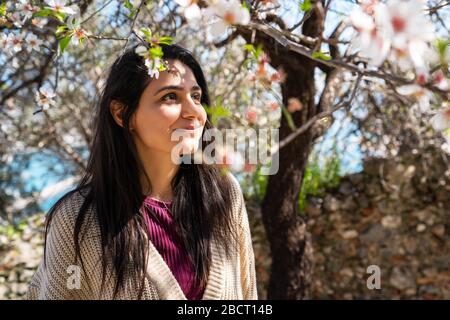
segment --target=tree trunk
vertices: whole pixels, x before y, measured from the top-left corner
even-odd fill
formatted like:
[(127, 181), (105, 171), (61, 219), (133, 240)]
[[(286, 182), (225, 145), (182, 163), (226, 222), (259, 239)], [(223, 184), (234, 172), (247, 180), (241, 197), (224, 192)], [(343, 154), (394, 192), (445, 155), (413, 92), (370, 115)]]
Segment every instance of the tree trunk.
[[(307, 298), (311, 281), (311, 276), (313, 264), (313, 255), (311, 242), (304, 219), (298, 213), (298, 200), (304, 172), (313, 144), (312, 130), (309, 130), (280, 150), (279, 159), (279, 171), (274, 175), (269, 176), (265, 197), (262, 203), (262, 214), (263, 220), (270, 245), (272, 260), (271, 273), (268, 291), (268, 299), (302, 299)], [(301, 64), (304, 70), (286, 69), (287, 76), (286, 81), (282, 88), (283, 102), (286, 106), (290, 97), (298, 97), (303, 105), (303, 110), (292, 115), (297, 126), (315, 113), (313, 73), (313, 68), (308, 64)], [(283, 116), (280, 128), (280, 141), (292, 131)], [(299, 71), (304, 72), (299, 78)]]
[[(270, 246), (272, 259), (271, 271), (267, 299), (304, 299), (309, 297), (309, 292), (313, 267), (313, 252), (310, 235), (307, 230), (305, 220), (298, 212), (298, 200), (306, 165), (316, 139), (327, 130), (319, 125), (313, 125), (305, 132), (281, 149), (279, 155), (279, 169), (276, 174), (269, 176), (266, 192), (261, 208), (263, 221)], [(322, 71), (327, 72), (327, 80), (320, 101), (316, 104), (314, 99), (316, 92), (314, 80), (314, 73), (317, 63), (280, 45), (277, 41), (266, 34), (258, 31), (253, 33), (245, 28), (238, 28), (237, 32), (249, 43), (262, 44), (270, 59), (270, 64), (275, 68), (283, 67), (287, 77), (281, 87), (283, 103), (287, 107), (289, 98), (298, 98), (303, 106), (302, 110), (293, 113), (292, 117), (296, 126), (301, 126), (318, 113), (331, 107), (337, 95), (340, 84), (339, 79), (339, 70), (322, 67)], [(322, 31), (324, 19), (322, 1), (313, 1), (315, 5), (309, 16), (302, 25), (302, 34), (312, 37), (317, 37)], [(292, 132), (284, 115), (281, 119), (279, 136), (280, 142)], [(330, 47), (333, 56), (338, 55), (337, 48)]]
[[(308, 298), (313, 264), (313, 253), (310, 235), (307, 231), (305, 221), (298, 211), (298, 200), (304, 172), (316, 135), (316, 131), (313, 126), (279, 151), (279, 169), (276, 174), (269, 176), (266, 193), (261, 206), (262, 218), (270, 245), (272, 261), (267, 299), (303, 299)], [(299, 127), (312, 117), (317, 114), (318, 108), (314, 100), (315, 94), (314, 75), (315, 63), (308, 59), (294, 52), (288, 51), (269, 38), (259, 33), (255, 38), (265, 47), (265, 52), (269, 55), (271, 65), (275, 68), (282, 67), (287, 77), (281, 87), (282, 91), (283, 104), (287, 107), (289, 98), (298, 98), (303, 105), (302, 110), (293, 113), (292, 117), (296, 126)], [(278, 136), (281, 141), (292, 132), (285, 117), (282, 116)], [(250, 34), (240, 30), (240, 34), (250, 42)]]

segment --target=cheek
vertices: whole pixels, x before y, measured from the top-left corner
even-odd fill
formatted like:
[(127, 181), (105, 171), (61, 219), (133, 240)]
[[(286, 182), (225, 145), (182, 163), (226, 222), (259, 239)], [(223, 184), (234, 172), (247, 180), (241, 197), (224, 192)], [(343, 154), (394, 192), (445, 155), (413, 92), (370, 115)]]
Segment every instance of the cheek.
[(207, 114), (205, 109), (203, 107), (202, 110), (202, 122), (204, 127), (207, 118)]
[(170, 135), (173, 123), (174, 124), (179, 116), (180, 112), (179, 108), (175, 107), (169, 108), (151, 108), (139, 110), (136, 112), (135, 127), (135, 132), (140, 139), (146, 146), (165, 150), (170, 142)]

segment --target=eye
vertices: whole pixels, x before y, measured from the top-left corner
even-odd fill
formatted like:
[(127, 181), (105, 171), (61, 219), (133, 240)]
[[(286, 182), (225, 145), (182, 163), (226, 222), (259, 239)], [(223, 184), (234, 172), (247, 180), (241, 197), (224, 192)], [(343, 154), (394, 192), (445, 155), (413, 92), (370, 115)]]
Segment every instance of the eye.
[(174, 93), (170, 93), (165, 95), (161, 98), (161, 101), (168, 101), (175, 100), (177, 99), (177, 95)]
[(194, 93), (192, 96), (194, 100), (198, 101), (199, 103), (201, 100), (201, 93)]

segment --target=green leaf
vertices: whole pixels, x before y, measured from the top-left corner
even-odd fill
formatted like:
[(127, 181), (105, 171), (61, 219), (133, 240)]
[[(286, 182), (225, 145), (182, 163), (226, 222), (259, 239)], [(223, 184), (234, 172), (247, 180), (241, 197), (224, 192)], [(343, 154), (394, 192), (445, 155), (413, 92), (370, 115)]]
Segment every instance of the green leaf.
[(22, 232), (27, 228), (28, 224), (27, 225), (26, 221), (23, 221), (19, 223), (17, 227), (18, 230)]
[(255, 59), (258, 59), (261, 54), (263, 51), (263, 49), (261, 44), (260, 43), (256, 49), (253, 44), (245, 44), (244, 46), (244, 50), (248, 51), (252, 54)]
[(307, 0), (303, 1), (300, 5), (300, 9), (305, 12), (309, 11), (311, 8), (312, 7), (311, 2), (310, 0)]
[(331, 56), (328, 55), (322, 52), (318, 51), (319, 52), (313, 52), (312, 54), (312, 58), (314, 58), (318, 59), (325, 60), (327, 61), (332, 59)]
[(216, 116), (221, 117), (226, 117), (230, 115), (230, 110), (221, 105), (215, 108), (215, 112)]
[(244, 1), (244, 2), (241, 3), (242, 8), (244, 8), (248, 11), (250, 11), (250, 8), (248, 4)]
[(226, 117), (229, 117), (231, 114), (230, 110), (223, 106), (221, 100), (222, 100), (220, 96), (219, 96), (215, 99), (215, 103), (214, 106), (207, 106), (205, 105), (204, 107), (209, 116), (210, 114), (211, 123), (215, 126), (217, 125), (218, 119)]
[(150, 29), (148, 28), (140, 28), (140, 30), (145, 36), (147, 41), (150, 41), (152, 37), (152, 33)]
[(261, 166), (258, 165), (257, 170), (256, 170), (252, 180), (256, 194), (257, 194), (259, 199), (263, 198), (266, 192), (268, 180), (268, 175), (264, 174), (265, 175), (261, 174)]
[(13, 236), (15, 232), (14, 226), (13, 225), (9, 225), (6, 230), (6, 233), (8, 237), (9, 238), (13, 237)]
[(50, 9), (42, 9), (32, 15), (35, 17), (45, 17), (49, 16), (53, 14), (53, 11)]
[(65, 22), (64, 21), (67, 16), (66, 14), (61, 12), (57, 12), (49, 8), (44, 8), (33, 14), (33, 17), (43, 17), (52, 16), (54, 17), (61, 22)]
[(260, 43), (256, 49), (255, 53), (255, 57), (257, 60), (262, 53), (263, 51), (263, 48), (261, 44)]
[(172, 44), (173, 40), (173, 37), (167, 36), (162, 36), (164, 37), (160, 37), (158, 42), (161, 44), (165, 44), (168, 45)]
[(336, 144), (335, 142), (331, 149), (331, 154), (327, 155), (324, 162), (319, 162), (319, 158), (323, 159), (322, 155), (317, 153), (313, 153), (306, 166), (298, 201), (299, 209), (301, 213), (304, 213), (307, 203), (306, 199), (308, 195), (317, 196), (322, 196), (325, 191), (331, 188), (335, 188), (339, 185), (341, 177), (341, 162)]
[(161, 72), (167, 69), (165, 65), (163, 64), (162, 63), (159, 67), (159, 71)]
[(82, 44), (86, 41), (87, 37), (84, 36), (82, 37), (78, 40), (79, 45), (80, 44)]
[(61, 22), (65, 22), (64, 21), (66, 17), (66, 14), (58, 12), (53, 12), (53, 16)]
[(67, 35), (69, 36), (66, 36), (59, 40), (60, 53), (61, 52), (62, 54), (69, 43), (71, 38), (71, 35)]
[(2, 17), (6, 15), (6, 2), (3, 2), (0, 6), (0, 16)]
[(159, 46), (154, 47), (150, 48), (150, 55), (154, 58), (159, 58), (163, 57), (163, 52), (161, 47)]
[(59, 26), (56, 31), (55, 33), (58, 37), (59, 36), (63, 33), (65, 33), (68, 29), (69, 28), (65, 25), (61, 25), (63, 26)]
[(124, 7), (130, 10), (131, 10), (133, 9), (133, 5), (131, 4), (129, 0), (126, 0), (124, 3)]
[(444, 56), (448, 46), (450, 45), (450, 40), (438, 39), (437, 41), (436, 39), (435, 46), (440, 56)]
[(253, 44), (245, 44), (244, 47), (245, 50), (249, 51), (253, 51), (254, 49), (254, 48)]
[(137, 9), (131, 9), (130, 13), (126, 16), (130, 19), (133, 19), (137, 13)]

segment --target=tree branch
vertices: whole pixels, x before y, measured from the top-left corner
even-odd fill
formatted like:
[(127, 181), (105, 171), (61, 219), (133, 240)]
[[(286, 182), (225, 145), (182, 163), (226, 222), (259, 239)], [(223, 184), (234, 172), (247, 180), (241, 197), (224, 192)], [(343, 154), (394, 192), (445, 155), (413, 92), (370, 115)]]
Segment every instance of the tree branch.
[(322, 112), (312, 117), (305, 123), (290, 134), (281, 141), (277, 147), (272, 150), (272, 154), (273, 154), (287, 145), (300, 135), (307, 131), (315, 122), (321, 119), (330, 115), (341, 107), (345, 107), (350, 105), (354, 98), (359, 85), (361, 78), (359, 74), (357, 79), (350, 98), (346, 101), (342, 101), (333, 106), (331, 109)]
[[(282, 35), (280, 31), (275, 29), (271, 26), (253, 23), (251, 23), (247, 26), (239, 26), (240, 29), (251, 30), (257, 30), (262, 32), (270, 37), (283, 46), (287, 50), (295, 52), (315, 62), (331, 67), (340, 67), (364, 76), (367, 76), (381, 79), (393, 82), (399, 85), (411, 84), (415, 82), (392, 74), (388, 74), (383, 72), (361, 68), (356, 65), (337, 59), (323, 60), (312, 56), (314, 51), (300, 44), (293, 42)], [(426, 84), (424, 87), (448, 100), (449, 93), (430, 84)]]

